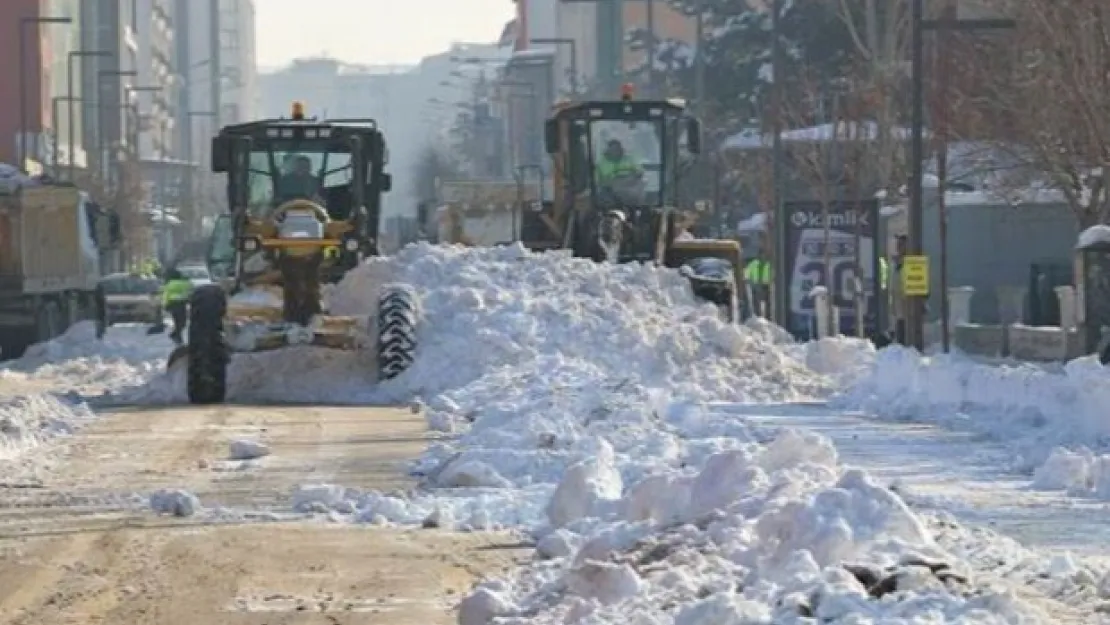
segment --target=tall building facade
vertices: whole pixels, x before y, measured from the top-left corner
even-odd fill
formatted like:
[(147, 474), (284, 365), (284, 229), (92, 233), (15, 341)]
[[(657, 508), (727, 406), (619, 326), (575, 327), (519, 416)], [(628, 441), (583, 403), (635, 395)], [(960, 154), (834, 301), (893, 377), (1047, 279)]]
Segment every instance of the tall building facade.
[[(259, 87), (256, 54), (255, 0), (176, 0), (178, 41), (177, 56), (184, 92), (180, 97), (182, 107), (180, 141), (184, 158), (200, 165), (201, 170), (206, 169), (210, 158), (209, 148), (211, 139), (223, 125), (247, 121), (259, 115)], [(218, 183), (219, 178), (205, 175), (204, 179)]]
[(137, 93), (141, 118), (139, 149), (143, 159), (167, 160), (174, 157), (174, 129), (178, 119), (177, 92), (182, 80), (175, 64), (175, 21), (174, 0), (138, 0), (135, 4), (138, 41), (138, 80), (143, 90)]
[(68, 97), (81, 98), (80, 64), (75, 60), (72, 76), (75, 83), (70, 90), (67, 64), (70, 53), (81, 49), (82, 10), (77, 0), (6, 0), (0, 3), (0, 24), (8, 25), (10, 35), (0, 37), (0, 58), (9, 59), (12, 70), (0, 86), (0, 161), (17, 165), (28, 171), (39, 173), (52, 167), (60, 161), (55, 137), (68, 134), (71, 127), (74, 131), (74, 153), (82, 153), (79, 115), (75, 112), (71, 119), (66, 118)]
[(139, 50), (137, 29), (138, 17), (135, 4), (129, 0), (82, 0), (80, 4), (81, 16), (81, 50), (99, 53), (80, 57), (81, 76), (82, 145), (86, 146), (90, 166), (106, 180), (116, 177), (113, 162), (137, 148), (136, 143), (138, 119), (130, 89), (138, 84)]

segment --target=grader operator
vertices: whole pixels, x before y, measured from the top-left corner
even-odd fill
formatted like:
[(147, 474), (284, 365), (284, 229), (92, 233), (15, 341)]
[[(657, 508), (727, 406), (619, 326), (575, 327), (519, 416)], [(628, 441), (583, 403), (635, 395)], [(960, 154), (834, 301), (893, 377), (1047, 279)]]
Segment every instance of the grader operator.
[(577, 255), (601, 262), (650, 262), (678, 268), (689, 278), (695, 295), (718, 305), (728, 320), (739, 321), (742, 309), (743, 278), (740, 245), (735, 241), (690, 239), (679, 235), (693, 211), (679, 210), (678, 182), (683, 173), (679, 160), (684, 150), (688, 156), (700, 153), (700, 122), (687, 114), (681, 100), (634, 100), (631, 88), (626, 86), (620, 100), (576, 102), (559, 106), (545, 125), (545, 148), (554, 160), (555, 194), (547, 220), (554, 234), (562, 237), (562, 246)]
[(225, 400), (228, 364), (232, 353), (267, 351), (300, 344), (347, 350), (376, 346), (379, 379), (389, 379), (403, 372), (413, 362), (417, 303), (412, 289), (403, 285), (383, 285), (378, 294), (376, 312), (368, 318), (344, 317), (326, 314), (321, 284), (336, 281), (367, 257), (377, 255), (381, 195), (391, 189), (392, 178), (384, 169), (387, 153), (386, 139), (372, 119), (319, 120), (305, 117), (302, 104), (296, 103), (291, 117), (252, 122), (224, 127), (212, 142), (212, 170), (227, 175), (229, 213), (218, 217), (210, 240), (207, 265), (216, 283), (197, 288), (191, 295), (188, 342), (170, 356), (170, 365), (187, 358), (187, 394), (191, 403), (217, 403)]

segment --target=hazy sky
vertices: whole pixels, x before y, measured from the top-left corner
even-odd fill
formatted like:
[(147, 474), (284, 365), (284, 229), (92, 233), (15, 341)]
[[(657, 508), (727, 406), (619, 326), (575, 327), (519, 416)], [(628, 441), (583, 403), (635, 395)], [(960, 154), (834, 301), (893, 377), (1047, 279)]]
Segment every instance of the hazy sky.
[(427, 55), (446, 50), (452, 42), (487, 42), (496, 40), (506, 22), (514, 13), (513, 0), (256, 0), (258, 63), (264, 67), (281, 66), (295, 58), (323, 54), (352, 63), (412, 63)]

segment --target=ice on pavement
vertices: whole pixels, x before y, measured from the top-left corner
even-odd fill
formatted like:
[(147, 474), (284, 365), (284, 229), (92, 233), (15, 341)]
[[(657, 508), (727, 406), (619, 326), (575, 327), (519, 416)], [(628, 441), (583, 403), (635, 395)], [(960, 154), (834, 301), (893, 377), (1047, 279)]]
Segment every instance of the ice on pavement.
[[(601, 265), (556, 254), (531, 255), (519, 247), (472, 249), (415, 245), (355, 270), (329, 297), (333, 312), (370, 315), (377, 286), (392, 281), (412, 283), (423, 301), (418, 357), (412, 370), (377, 387), (366, 357), (309, 349), (236, 358), (230, 387), (235, 400), (376, 402), (420, 401), (429, 424), (446, 435), (416, 463), (425, 487), (411, 493), (364, 492), (343, 484), (305, 484), (292, 495), (291, 507), (346, 522), (420, 524), (458, 529), (521, 528), (536, 540), (540, 557), (520, 571), (485, 583), (463, 602), (461, 623), (534, 623), (809, 623), (1075, 623), (1064, 604), (1096, 601), (1110, 584), (1083, 563), (1044, 559), (996, 536), (911, 510), (900, 496), (863, 473), (843, 467), (830, 440), (813, 432), (759, 428), (709, 402), (782, 402), (826, 399), (840, 389), (839, 405), (909, 418), (964, 412), (975, 398), (957, 379), (986, 383), (987, 372), (943, 374), (944, 359), (912, 359), (894, 349), (877, 354), (858, 341), (830, 340), (808, 345), (793, 344), (778, 328), (758, 321), (738, 328), (719, 321), (712, 307), (695, 302), (684, 279), (675, 271), (632, 265)], [(131, 399), (153, 402), (182, 401), (181, 372), (151, 378)], [(1011, 388), (1005, 407), (1020, 404)], [(1006, 382), (983, 390), (1004, 392)]]

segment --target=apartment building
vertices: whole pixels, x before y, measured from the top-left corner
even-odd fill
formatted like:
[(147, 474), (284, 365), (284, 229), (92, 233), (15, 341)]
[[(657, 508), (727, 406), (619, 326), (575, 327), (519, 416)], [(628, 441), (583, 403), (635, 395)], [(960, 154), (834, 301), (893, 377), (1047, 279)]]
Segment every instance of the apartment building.
[(81, 97), (80, 65), (75, 61), (72, 75), (75, 84), (69, 89), (70, 74), (66, 71), (70, 53), (80, 49), (82, 13), (77, 0), (7, 0), (0, 3), (0, 23), (11, 25), (11, 36), (0, 37), (0, 58), (9, 59), (13, 70), (8, 80), (0, 83), (0, 161), (17, 165), (36, 174), (59, 162), (59, 144), (53, 138), (75, 132), (73, 152), (83, 154), (79, 116), (75, 111), (71, 120), (63, 114), (67, 112), (65, 97)]
[(174, 24), (175, 11), (172, 0), (136, 0), (135, 7), (139, 49), (138, 80), (141, 90), (136, 95), (141, 117), (139, 147), (140, 155), (145, 159), (167, 160), (174, 156), (174, 129), (177, 122), (177, 94), (181, 81), (175, 63), (176, 54)]
[(111, 163), (126, 153), (136, 149), (137, 118), (131, 106), (129, 88), (138, 84), (138, 14), (134, 3), (127, 0), (81, 0), (80, 4), (81, 16), (81, 50), (98, 53), (84, 56), (80, 58), (81, 76), (82, 145), (87, 146), (90, 165), (98, 171), (106, 181), (114, 179), (115, 173)]

